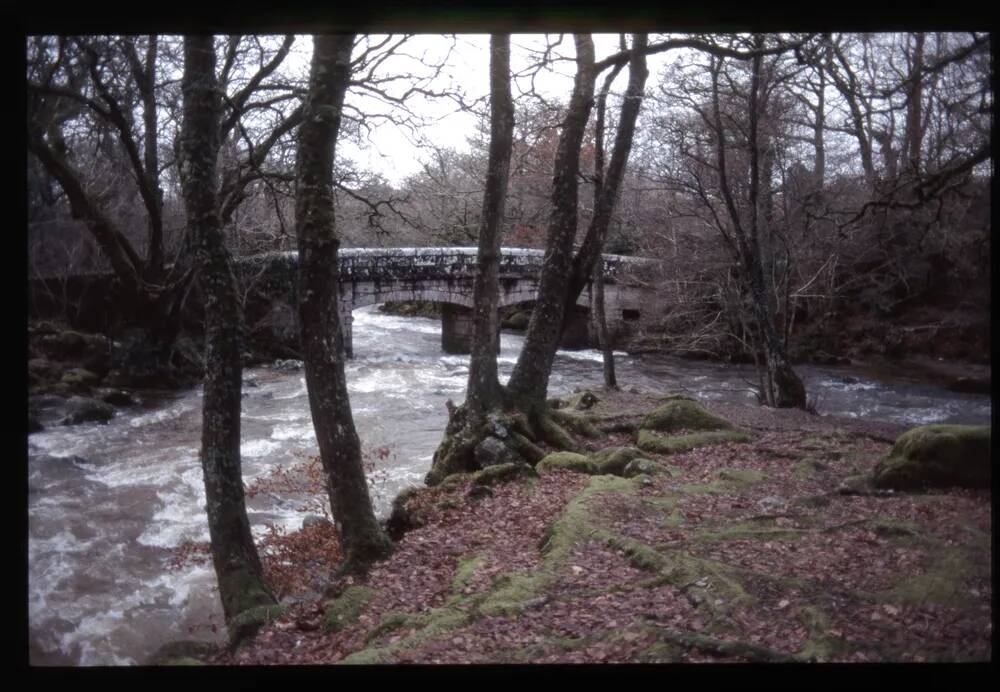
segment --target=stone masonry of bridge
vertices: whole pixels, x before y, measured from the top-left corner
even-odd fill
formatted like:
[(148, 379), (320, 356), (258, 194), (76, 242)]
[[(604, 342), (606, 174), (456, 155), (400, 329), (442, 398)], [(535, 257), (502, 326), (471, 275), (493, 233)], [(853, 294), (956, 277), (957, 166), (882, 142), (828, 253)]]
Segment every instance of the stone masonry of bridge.
[[(428, 301), (442, 303), (442, 348), (450, 353), (468, 353), (471, 345), (474, 276), (477, 268), (477, 249), (468, 247), (433, 247), (429, 248), (344, 248), (339, 252), (340, 304), (339, 308), (347, 356), (353, 356), (351, 312), (356, 308), (385, 302)], [(297, 262), (297, 252), (274, 252), (237, 259), (236, 268), (244, 285), (266, 294), (271, 302), (264, 319), (293, 329)], [(625, 334), (640, 321), (644, 309), (651, 301), (650, 292), (627, 278), (649, 262), (640, 259), (614, 255), (604, 255), (606, 320), (613, 340)], [(544, 251), (519, 248), (503, 248), (499, 274), (500, 308), (529, 303), (536, 299)], [(591, 288), (588, 284), (578, 299), (576, 309), (568, 315), (563, 347), (580, 348), (597, 344), (590, 318)]]

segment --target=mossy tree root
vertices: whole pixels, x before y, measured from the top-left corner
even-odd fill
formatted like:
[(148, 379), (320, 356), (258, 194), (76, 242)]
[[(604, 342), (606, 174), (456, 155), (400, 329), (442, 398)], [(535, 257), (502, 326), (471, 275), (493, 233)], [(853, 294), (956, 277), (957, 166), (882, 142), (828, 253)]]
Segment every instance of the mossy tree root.
[(703, 635), (668, 632), (662, 630), (657, 634), (666, 642), (690, 649), (696, 649), (711, 654), (722, 656), (735, 656), (754, 661), (778, 663), (789, 663), (799, 661), (796, 657), (759, 646), (743, 642), (724, 641)]

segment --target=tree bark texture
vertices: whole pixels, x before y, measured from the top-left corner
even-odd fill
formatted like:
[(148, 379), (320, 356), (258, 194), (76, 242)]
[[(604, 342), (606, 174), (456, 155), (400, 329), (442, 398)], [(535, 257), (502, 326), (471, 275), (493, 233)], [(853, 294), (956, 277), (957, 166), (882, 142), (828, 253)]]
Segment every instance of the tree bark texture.
[(469, 369), (467, 403), (473, 411), (483, 412), (498, 403), (501, 390), (497, 371), (498, 333), (498, 285), (501, 233), (513, 141), (514, 112), (510, 87), (510, 40), (508, 34), (496, 34), (491, 37), (490, 77), (491, 109), (491, 134), (486, 183), (478, 244), (478, 270), (474, 282), (473, 339)]
[[(598, 149), (601, 153), (600, 172), (596, 171), (599, 162), (595, 156), (595, 176), (598, 181), (595, 185), (595, 210), (582, 244), (573, 261), (572, 276), (566, 298), (566, 310), (574, 304), (594, 271), (594, 265), (599, 261), (617, 202), (636, 127), (637, 117), (641, 107), (648, 71), (645, 51), (648, 38), (646, 34), (636, 34), (633, 39), (633, 51), (629, 61), (629, 80), (624, 97), (610, 162), (607, 171), (603, 171), (603, 141)], [(599, 136), (603, 137), (603, 113), (609, 82), (602, 91), (599, 106)]]
[(524, 344), (508, 384), (509, 391), (530, 409), (544, 404), (549, 379), (565, 312), (565, 300), (573, 261), (572, 250), (577, 227), (578, 185), (577, 179), (580, 168), (580, 149), (593, 101), (595, 76), (593, 40), (589, 34), (575, 35), (577, 69), (572, 93), (560, 136), (555, 160), (552, 191), (552, 211), (549, 219), (545, 252), (536, 303), (526, 332)]
[(296, 170), (296, 230), (299, 252), (298, 304), (301, 343), (309, 401), (333, 515), (338, 527), (345, 556), (345, 569), (360, 567), (388, 554), (392, 545), (375, 518), (363, 469), (361, 445), (352, 417), (344, 366), (343, 334), (339, 320), (337, 255), (340, 241), (336, 233), (332, 189), (334, 151), (341, 120), (345, 92), (350, 78), (350, 60), (354, 34), (314, 36), (314, 50), (303, 121), (299, 129)]
[(275, 602), (262, 576), (262, 570), (247, 518), (241, 471), (240, 444), (242, 317), (230, 256), (226, 249), (216, 209), (219, 99), (215, 81), (215, 56), (212, 36), (188, 36), (184, 40), (183, 109), (180, 149), (180, 165), (188, 228), (195, 245), (195, 255), (205, 303), (205, 365), (201, 459), (204, 476), (212, 555), (227, 624), (245, 610)]

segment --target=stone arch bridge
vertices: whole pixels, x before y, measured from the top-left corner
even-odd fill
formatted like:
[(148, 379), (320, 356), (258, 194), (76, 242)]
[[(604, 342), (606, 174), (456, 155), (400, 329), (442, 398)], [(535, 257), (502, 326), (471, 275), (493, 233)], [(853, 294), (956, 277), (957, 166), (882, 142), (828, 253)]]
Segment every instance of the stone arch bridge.
[[(360, 307), (387, 302), (430, 301), (442, 304), (442, 348), (449, 353), (469, 353), (472, 335), (473, 284), (478, 265), (476, 247), (430, 247), (426, 248), (351, 248), (339, 251), (340, 313), (347, 355), (352, 356), (352, 311)], [(613, 340), (634, 331), (652, 300), (652, 292), (632, 279), (652, 261), (616, 255), (604, 255), (606, 321)], [(296, 278), (298, 255), (293, 251), (267, 253), (237, 259), (236, 267), (244, 284), (270, 297), (271, 303), (263, 320), (287, 321), (294, 314)], [(536, 299), (544, 251), (519, 248), (502, 248), (499, 276), (499, 308), (529, 303)], [(593, 289), (588, 285), (581, 293), (575, 310), (568, 315), (563, 340), (563, 347), (580, 348), (596, 344), (595, 332), (589, 317)]]

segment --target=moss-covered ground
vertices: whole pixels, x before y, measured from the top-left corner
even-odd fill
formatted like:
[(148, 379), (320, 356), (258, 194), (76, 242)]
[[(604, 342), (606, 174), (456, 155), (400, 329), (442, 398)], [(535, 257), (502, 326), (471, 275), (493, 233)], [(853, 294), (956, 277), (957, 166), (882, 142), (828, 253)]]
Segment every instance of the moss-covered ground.
[(844, 478), (869, 473), (891, 448), (891, 439), (858, 432), (847, 422), (818, 419), (781, 426), (732, 421), (743, 438), (665, 454), (643, 449), (642, 457), (663, 471), (622, 477), (623, 468), (639, 451), (615, 452), (611, 448), (635, 448), (642, 419), (661, 402), (650, 401), (644, 413), (638, 409), (615, 417), (597, 406), (590, 414), (595, 425), (616, 420), (604, 439), (579, 441), (592, 463), (548, 463), (539, 475), (517, 474), (484, 490), (471, 473), (413, 493), (406, 503), (421, 512), (421, 524), (404, 535), (390, 558), (376, 565), (363, 580), (339, 583), (340, 596), (296, 605), (261, 630), (256, 639), (235, 653), (220, 655), (215, 662), (265, 664), (690, 662), (713, 661), (788, 662), (989, 661), (992, 641), (990, 491), (947, 488), (924, 493), (846, 494), (836, 491)]

